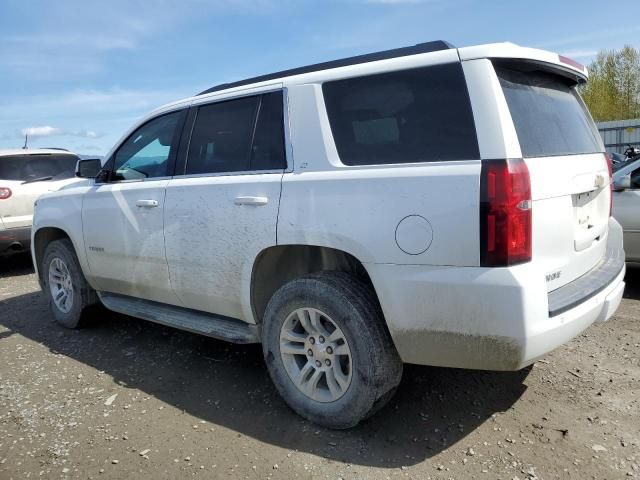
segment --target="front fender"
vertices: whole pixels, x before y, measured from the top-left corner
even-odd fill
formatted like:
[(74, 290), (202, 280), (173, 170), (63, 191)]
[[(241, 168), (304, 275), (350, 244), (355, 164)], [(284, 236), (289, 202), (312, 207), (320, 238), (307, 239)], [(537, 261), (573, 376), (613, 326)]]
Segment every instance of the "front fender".
[(43, 195), (35, 203), (32, 231), (31, 235), (32, 247), (32, 256), (34, 267), (40, 279), (39, 267), (36, 255), (37, 251), (36, 239), (39, 232), (50, 228), (62, 231), (71, 241), (84, 274), (89, 284), (93, 286), (84, 243), (82, 221), (82, 206), (84, 194), (89, 190), (89, 186), (76, 187)]

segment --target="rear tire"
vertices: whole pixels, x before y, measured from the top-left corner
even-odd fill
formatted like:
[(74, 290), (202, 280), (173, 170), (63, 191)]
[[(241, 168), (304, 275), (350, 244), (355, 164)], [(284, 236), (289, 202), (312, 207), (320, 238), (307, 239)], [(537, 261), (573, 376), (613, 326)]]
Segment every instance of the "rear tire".
[(330, 428), (343, 429), (352, 427), (384, 406), (391, 398), (401, 379), (402, 363), (391, 339), (374, 293), (371, 289), (346, 273), (338, 272), (324, 272), (293, 280), (281, 287), (272, 297), (265, 312), (262, 334), (263, 353), (271, 377), (278, 391), (290, 407), (300, 415), (317, 424)]
[(60, 239), (49, 243), (45, 250), (40, 268), (43, 280), (44, 292), (48, 299), (49, 308), (56, 322), (65, 327), (73, 329), (80, 327), (81, 323), (90, 307), (98, 304), (98, 298), (96, 293), (88, 284), (83, 274), (72, 243), (69, 239)]

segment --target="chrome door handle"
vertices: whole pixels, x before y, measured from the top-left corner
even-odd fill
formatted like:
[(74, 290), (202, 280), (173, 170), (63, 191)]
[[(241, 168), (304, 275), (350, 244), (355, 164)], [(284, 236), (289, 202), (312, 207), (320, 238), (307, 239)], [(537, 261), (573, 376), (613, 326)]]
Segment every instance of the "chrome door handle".
[(234, 203), (237, 205), (247, 205), (260, 206), (268, 204), (268, 198), (260, 196), (240, 196), (235, 198)]
[(136, 205), (137, 207), (146, 208), (151, 208), (158, 207), (160, 203), (156, 200), (152, 200), (148, 199), (150, 200), (138, 200), (136, 201)]

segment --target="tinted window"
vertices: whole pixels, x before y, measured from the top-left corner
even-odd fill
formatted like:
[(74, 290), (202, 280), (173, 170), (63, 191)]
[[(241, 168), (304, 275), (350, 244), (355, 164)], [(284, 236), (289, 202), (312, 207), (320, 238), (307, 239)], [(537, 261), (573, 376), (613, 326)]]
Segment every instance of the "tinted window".
[(640, 168), (636, 168), (631, 172), (630, 177), (630, 181), (631, 189), (635, 190), (640, 189)]
[(622, 157), (622, 159), (618, 159), (617, 163), (613, 163), (612, 168), (613, 172), (617, 172), (617, 171), (630, 165), (634, 162), (640, 160), (640, 156), (635, 156), (628, 159), (624, 156), (619, 154), (612, 154), (614, 157), (614, 161), (616, 160), (615, 155), (618, 155), (618, 157)]
[(262, 95), (251, 152), (251, 170), (263, 170), (282, 169), (286, 168), (284, 136), (283, 95), (281, 91)]
[(226, 101), (199, 107), (192, 134), (187, 159), (186, 174), (196, 174), (278, 169), (284, 168), (284, 145), (282, 92), (268, 94)]
[(496, 69), (516, 130), (523, 156), (533, 157), (602, 152), (599, 134), (574, 86), (562, 77), (548, 73), (536, 71), (532, 72), (522, 72), (506, 68), (498, 67)]
[(127, 180), (168, 176), (168, 161), (173, 152), (173, 141), (181, 112), (174, 112), (149, 121), (133, 133), (118, 150), (115, 155), (114, 170), (114, 180)]
[(53, 180), (65, 179), (74, 177), (76, 164), (79, 158), (75, 155), (66, 153), (58, 154), (33, 154), (6, 156), (0, 157), (0, 179), (6, 180), (23, 181), (34, 180), (49, 177)]
[(460, 64), (456, 63), (329, 82), (323, 85), (324, 97), (335, 142), (342, 162), (347, 165), (367, 165), (478, 159), (479, 153), (474, 122), (463, 72)]
[(251, 138), (253, 132), (259, 97), (244, 98), (207, 105), (198, 108), (188, 153), (186, 173), (191, 174), (227, 172), (249, 170), (250, 162), (249, 157)]

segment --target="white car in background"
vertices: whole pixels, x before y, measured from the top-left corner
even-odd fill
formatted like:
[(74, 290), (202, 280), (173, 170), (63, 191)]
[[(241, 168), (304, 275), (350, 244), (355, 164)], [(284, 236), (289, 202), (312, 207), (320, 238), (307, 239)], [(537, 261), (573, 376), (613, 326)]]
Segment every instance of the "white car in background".
[(75, 177), (75, 167), (79, 158), (76, 154), (60, 149), (12, 149), (8, 150), (0, 150), (0, 255), (22, 252), (29, 249), (34, 203), (39, 196), (45, 193), (58, 190), (67, 185), (81, 180)]
[(613, 215), (623, 228), (624, 245), (627, 262), (640, 262), (640, 157), (620, 164), (614, 167), (614, 172)]

